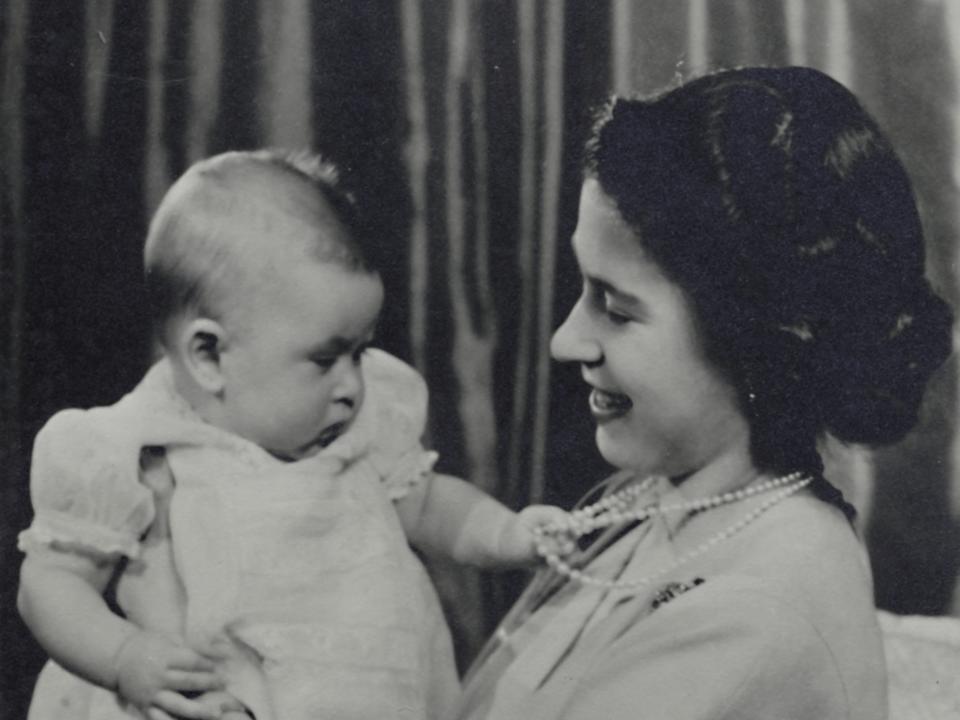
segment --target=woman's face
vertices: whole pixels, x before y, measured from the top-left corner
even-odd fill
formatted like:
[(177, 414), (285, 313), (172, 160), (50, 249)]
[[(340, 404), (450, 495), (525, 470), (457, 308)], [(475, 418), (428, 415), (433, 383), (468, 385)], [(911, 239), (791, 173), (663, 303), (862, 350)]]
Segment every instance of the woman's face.
[(572, 242), (583, 279), (582, 295), (552, 339), (551, 350), (556, 360), (581, 362), (583, 379), (590, 385), (589, 406), (597, 423), (596, 442), (603, 457), (614, 466), (674, 477), (690, 473), (729, 456), (747, 457), (749, 445), (749, 426), (739, 410), (733, 388), (705, 358), (688, 301), (679, 286), (667, 279), (641, 248), (638, 239), (597, 181), (590, 179), (583, 184), (578, 221)]

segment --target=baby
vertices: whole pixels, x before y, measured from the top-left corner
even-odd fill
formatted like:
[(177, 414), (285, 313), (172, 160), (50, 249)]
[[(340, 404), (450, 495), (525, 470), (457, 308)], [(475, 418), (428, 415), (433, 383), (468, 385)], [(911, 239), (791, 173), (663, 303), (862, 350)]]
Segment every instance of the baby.
[[(35, 442), (31, 481), (35, 520), (19, 541), (25, 553), (18, 607), (51, 658), (36, 689), (30, 718), (50, 720), (68, 708), (71, 719), (255, 717), (259, 720), (446, 717), (458, 689), (448, 631), (424, 569), (408, 545), (482, 567), (517, 566), (535, 561), (534, 529), (558, 517), (559, 509), (534, 506), (516, 514), (461, 480), (432, 472), (435, 454), (422, 448), (427, 396), (422, 378), (402, 361), (370, 347), (384, 294), (351, 199), (340, 187), (333, 169), (313, 157), (260, 151), (223, 154), (192, 166), (170, 189), (152, 221), (145, 248), (147, 278), (162, 356), (135, 389), (111, 407), (59, 412), (43, 429)], [(114, 596), (124, 616), (111, 612), (105, 594)]]

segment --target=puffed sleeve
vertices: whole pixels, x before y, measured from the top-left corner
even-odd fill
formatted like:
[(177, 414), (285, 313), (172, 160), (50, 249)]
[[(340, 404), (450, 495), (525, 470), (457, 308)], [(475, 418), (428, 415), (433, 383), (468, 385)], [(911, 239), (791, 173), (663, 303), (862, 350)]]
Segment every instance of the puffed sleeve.
[(366, 387), (365, 405), (371, 430), (369, 457), (381, 478), (389, 497), (395, 500), (403, 497), (432, 471), (438, 455), (424, 448), (421, 441), (426, 424), (428, 392), (425, 382), (417, 371), (397, 358), (381, 350), (369, 349), (363, 356), (363, 370)]
[(139, 480), (139, 450), (118, 418), (111, 417), (111, 407), (91, 410), (66, 410), (55, 415), (42, 429), (35, 439), (30, 478), (30, 490), (34, 516), (31, 526), (19, 535), (19, 546), (25, 553), (38, 546), (82, 553), (100, 559), (138, 555), (140, 538), (152, 522), (155, 512), (152, 493)]
[(569, 720), (604, 718), (611, 720), (755, 720), (774, 718), (797, 720), (821, 720), (846, 718), (849, 711), (838, 668), (826, 642), (804, 616), (785, 601), (738, 582), (715, 578), (714, 593), (704, 594), (705, 603), (682, 597), (653, 611), (661, 617), (639, 622), (622, 636), (582, 676), (565, 678), (578, 686), (564, 712), (553, 716)]

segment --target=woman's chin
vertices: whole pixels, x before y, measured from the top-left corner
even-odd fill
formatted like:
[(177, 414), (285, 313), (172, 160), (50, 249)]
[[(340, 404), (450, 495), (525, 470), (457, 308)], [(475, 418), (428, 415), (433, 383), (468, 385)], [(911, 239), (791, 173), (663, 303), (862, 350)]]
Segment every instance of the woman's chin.
[(597, 427), (595, 435), (595, 440), (598, 450), (605, 461), (615, 467), (622, 469), (636, 467), (638, 460), (637, 446), (635, 442), (631, 443), (624, 437), (618, 437), (617, 433), (611, 431), (609, 424), (604, 424)]
[(619, 469), (632, 469), (640, 476), (647, 476), (657, 474), (669, 474), (672, 463), (668, 461), (669, 455), (665, 453), (661, 444), (656, 442), (650, 442), (648, 438), (638, 437), (636, 431), (623, 423), (608, 423), (598, 425), (595, 435), (595, 442), (601, 455), (607, 463)]

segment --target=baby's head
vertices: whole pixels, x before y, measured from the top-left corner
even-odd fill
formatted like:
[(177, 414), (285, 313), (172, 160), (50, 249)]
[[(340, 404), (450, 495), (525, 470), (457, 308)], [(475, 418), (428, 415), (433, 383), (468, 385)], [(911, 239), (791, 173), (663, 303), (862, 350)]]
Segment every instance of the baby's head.
[(363, 402), (364, 390), (359, 358), (372, 337), (383, 300), (382, 283), (363, 246), (364, 236), (351, 198), (339, 186), (335, 169), (314, 156), (259, 151), (226, 153), (195, 164), (170, 189), (153, 218), (145, 246), (147, 285), (159, 341), (171, 363), (177, 390), (207, 422), (240, 435), (283, 459), (297, 459), (314, 454), (348, 428)]

